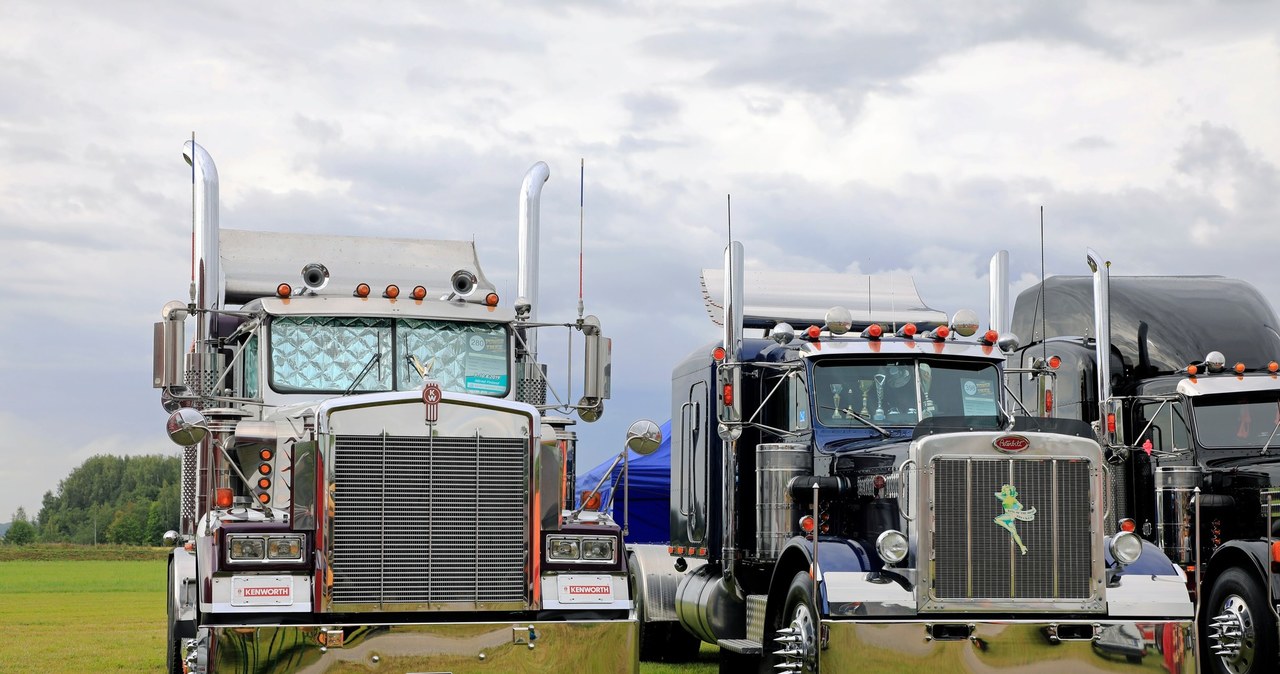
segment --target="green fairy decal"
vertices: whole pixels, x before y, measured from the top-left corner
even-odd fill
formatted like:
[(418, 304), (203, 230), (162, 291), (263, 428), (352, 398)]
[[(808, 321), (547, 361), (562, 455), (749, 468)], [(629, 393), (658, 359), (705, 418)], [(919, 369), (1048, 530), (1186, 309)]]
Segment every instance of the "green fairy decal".
[(1036, 509), (1032, 508), (1025, 510), (1017, 498), (1018, 494), (1016, 487), (1009, 484), (1004, 484), (999, 492), (994, 494), (1001, 502), (1004, 512), (992, 521), (1011, 533), (1013, 541), (1019, 546), (1022, 554), (1026, 554), (1027, 550), (1016, 529), (1016, 521), (1034, 521)]

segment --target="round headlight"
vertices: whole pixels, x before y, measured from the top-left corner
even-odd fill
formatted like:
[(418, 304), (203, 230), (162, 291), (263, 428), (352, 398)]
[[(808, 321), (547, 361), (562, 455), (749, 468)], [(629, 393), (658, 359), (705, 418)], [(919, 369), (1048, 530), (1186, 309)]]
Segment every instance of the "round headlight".
[(1120, 564), (1127, 565), (1134, 563), (1141, 556), (1143, 548), (1142, 540), (1135, 533), (1122, 531), (1115, 534), (1111, 539), (1109, 544), (1112, 557)]
[(888, 564), (895, 564), (905, 559), (908, 551), (908, 542), (906, 536), (900, 532), (890, 529), (880, 534), (876, 540), (876, 549), (880, 557)]

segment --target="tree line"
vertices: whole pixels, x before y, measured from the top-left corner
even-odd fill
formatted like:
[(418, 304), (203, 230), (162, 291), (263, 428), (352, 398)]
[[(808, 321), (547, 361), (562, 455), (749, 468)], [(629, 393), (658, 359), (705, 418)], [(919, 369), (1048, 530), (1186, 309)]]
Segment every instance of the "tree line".
[(14, 513), (11, 525), (4, 537), (5, 543), (20, 544), (35, 542), (92, 544), (103, 543), (158, 546), (162, 544), (163, 533), (179, 526), (180, 459), (170, 456), (126, 456), (98, 455), (87, 460), (59, 483), (56, 494), (52, 491), (45, 492), (39, 514), (32, 520), (22, 507)]

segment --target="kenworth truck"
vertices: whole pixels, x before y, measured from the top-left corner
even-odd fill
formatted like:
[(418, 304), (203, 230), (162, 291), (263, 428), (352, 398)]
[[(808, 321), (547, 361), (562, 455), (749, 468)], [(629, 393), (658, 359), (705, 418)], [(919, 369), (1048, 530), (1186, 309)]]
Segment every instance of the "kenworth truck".
[[(1019, 294), (1012, 313), (1012, 331), (1028, 342), (1009, 356), (1012, 367), (1048, 360), (1057, 363), (1053, 415), (1093, 423), (1117, 477), (1113, 499), (1116, 517), (1185, 568), (1197, 594), (1204, 671), (1255, 674), (1280, 669), (1276, 612), (1280, 599), (1280, 542), (1272, 525), (1280, 523), (1280, 510), (1271, 510), (1273, 491), (1280, 482), (1280, 334), (1280, 322), (1269, 303), (1253, 286), (1241, 280), (1216, 276), (1110, 276), (1109, 264), (1093, 251), (1087, 251), (1092, 276), (1053, 276)], [(1024, 391), (1033, 412), (1046, 406), (1030, 391)]]
[[(666, 551), (637, 550), (631, 565), (640, 615), (675, 615), (681, 629), (721, 648), (721, 671), (824, 672), (1006, 671), (1005, 667), (1032, 666), (1025, 671), (1093, 671), (1145, 667), (1177, 672), (1194, 672), (1193, 610), (1182, 571), (1157, 548), (1128, 531), (1107, 536), (1102, 496), (1111, 477), (1099, 445), (1083, 422), (1012, 416), (1005, 410), (1004, 361), (995, 330), (977, 335), (977, 316), (966, 309), (952, 318), (923, 304), (910, 277), (743, 271), (743, 247), (735, 241), (726, 251), (725, 272), (703, 271), (707, 310), (725, 326), (722, 339), (692, 353), (672, 374), (670, 544)], [(642, 640), (670, 637), (651, 620), (644, 624)], [(746, 328), (763, 330), (762, 337), (743, 336)]]
[[(552, 409), (595, 420), (609, 395), (609, 344), (594, 315), (561, 325), (583, 333), (585, 385), (577, 404), (547, 404), (548, 385), (535, 348), (536, 310), (538, 211), (547, 165), (538, 161), (525, 177), (520, 196), (520, 265), (515, 306), (505, 305), (481, 271), (472, 242), (321, 236), (221, 229), (218, 223), (218, 177), (211, 156), (193, 141), (184, 146), (193, 181), (193, 276), (190, 302), (170, 302), (155, 329), (155, 386), (161, 389), (170, 437), (183, 447), (181, 525), (169, 537), (167, 668), (171, 672), (473, 672), (637, 671), (637, 634), (618, 526), (601, 515), (570, 516), (575, 438), (571, 419), (548, 416)], [(185, 340), (187, 319), (195, 323), (193, 341)]]

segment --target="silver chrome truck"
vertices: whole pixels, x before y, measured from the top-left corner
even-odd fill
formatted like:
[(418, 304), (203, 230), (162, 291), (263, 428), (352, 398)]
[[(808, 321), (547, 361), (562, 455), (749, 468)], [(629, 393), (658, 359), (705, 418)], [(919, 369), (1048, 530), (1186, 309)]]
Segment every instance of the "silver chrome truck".
[[(1106, 535), (1104, 494), (1110, 475), (1100, 447), (1086, 423), (1009, 415), (1003, 386), (1005, 357), (995, 330), (979, 334), (976, 313), (959, 311), (952, 319), (922, 303), (910, 278), (743, 270), (743, 248), (735, 241), (726, 252), (725, 271), (703, 271), (707, 311), (724, 326), (723, 338), (693, 353), (672, 372), (670, 543), (666, 550), (636, 550), (631, 564), (640, 616), (673, 616), (673, 624), (650, 619), (642, 626), (642, 650), (652, 635), (669, 640), (674, 623), (700, 641), (719, 644), (722, 671), (819, 672), (1103, 671), (1150, 668), (1194, 672), (1193, 608), (1182, 572), (1159, 549), (1130, 532)], [(744, 329), (760, 329), (763, 336), (744, 336)]]
[[(184, 449), (180, 528), (169, 534), (167, 669), (171, 672), (490, 671), (494, 672), (637, 671), (637, 638), (618, 526), (603, 516), (574, 518), (565, 508), (573, 491), (574, 421), (556, 414), (597, 419), (609, 394), (609, 346), (594, 315), (557, 325), (537, 322), (538, 213), (541, 190), (550, 173), (541, 161), (530, 170), (521, 189), (519, 299), (506, 307), (481, 271), (472, 242), (320, 236), (220, 229), (218, 222), (218, 176), (206, 150), (190, 141), (183, 151), (192, 171), (194, 197), (191, 302), (169, 302), (155, 328), (155, 383), (169, 412), (167, 432)], [(534, 329), (553, 325), (582, 333), (585, 382), (577, 404), (549, 404), (544, 367), (538, 363)], [(194, 339), (187, 343), (185, 322), (194, 322)]]

